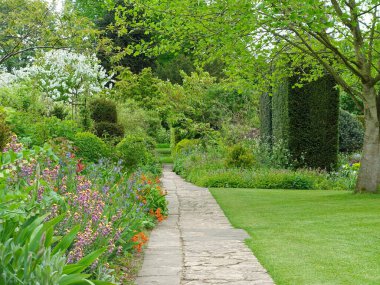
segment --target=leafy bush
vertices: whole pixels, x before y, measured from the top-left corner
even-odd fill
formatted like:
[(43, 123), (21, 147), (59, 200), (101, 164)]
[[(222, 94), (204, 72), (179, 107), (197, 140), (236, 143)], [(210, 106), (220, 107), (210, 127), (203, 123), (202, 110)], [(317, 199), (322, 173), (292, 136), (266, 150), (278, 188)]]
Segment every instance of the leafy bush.
[(339, 150), (342, 152), (353, 152), (361, 149), (363, 145), (364, 133), (364, 129), (362, 124), (353, 116), (349, 113), (343, 110), (340, 110), (339, 117)]
[(91, 117), (95, 122), (104, 122), (117, 123), (117, 112), (116, 105), (114, 102), (107, 99), (97, 99), (93, 101), (90, 103)]
[(103, 121), (101, 122), (96, 122), (94, 128), (95, 126), (95, 134), (99, 137), (123, 137), (124, 135), (124, 127), (121, 125), (116, 123), (106, 122), (108, 121)]
[(201, 170), (192, 172), (188, 175), (188, 179), (201, 186), (208, 187), (220, 187), (243, 188), (272, 189), (340, 189), (338, 190), (348, 189), (345, 184), (331, 180), (329, 180), (327, 174), (303, 170), (296, 171), (286, 170), (267, 170), (243, 171), (240, 169), (225, 169), (223, 170), (217, 170), (209, 171)]
[(229, 168), (230, 167), (249, 168), (253, 166), (254, 162), (254, 157), (250, 150), (246, 148), (242, 145), (240, 144), (236, 144), (229, 149), (226, 159), (226, 164)]
[(36, 145), (42, 145), (49, 140), (54, 138), (63, 137), (68, 139), (73, 140), (77, 132), (81, 131), (81, 129), (78, 125), (76, 121), (68, 120), (61, 120), (56, 117), (40, 117), (29, 113), (23, 112), (13, 112), (8, 116), (9, 124), (11, 129), (18, 137), (23, 138), (28, 138), (31, 144)]
[(0, 105), (2, 106), (11, 107), (17, 110), (32, 113), (39, 115), (43, 115), (47, 113), (48, 106), (52, 103), (42, 96), (42, 92), (36, 89), (34, 85), (31, 81), (24, 81), (19, 84), (13, 84), (7, 87), (2, 87), (0, 91)]
[(140, 165), (147, 164), (151, 163), (154, 159), (153, 148), (154, 150), (154, 143), (149, 137), (141, 135), (135, 134), (128, 134), (116, 147), (119, 158), (123, 160), (126, 166), (131, 168), (135, 168)]
[(50, 116), (54, 116), (58, 118), (59, 119), (63, 120), (67, 117), (68, 113), (68, 112), (64, 105), (62, 105), (54, 104), (53, 109), (49, 112)]
[(87, 132), (80, 132), (75, 135), (74, 140), (74, 144), (77, 149), (77, 155), (87, 160), (95, 162), (102, 158), (110, 156), (110, 151), (105, 142), (94, 134)]
[(8, 126), (5, 121), (4, 116), (1, 112), (1, 109), (0, 111), (0, 150), (2, 150), (6, 144), (9, 138), (10, 134), (10, 130)]
[(183, 151), (187, 151), (192, 149), (196, 147), (199, 144), (199, 140), (195, 139), (184, 139), (177, 143), (177, 144), (175, 148), (175, 153), (179, 154), (180, 153)]
[(211, 148), (213, 149), (194, 149), (188, 152), (177, 155), (174, 162), (174, 170), (193, 183), (206, 187), (226, 187), (249, 188), (274, 189), (329, 189), (344, 190), (353, 189), (353, 181), (357, 179), (353, 175), (349, 181), (344, 173), (339, 172), (331, 174), (313, 170), (305, 170), (301, 169), (296, 171), (292, 170), (271, 168), (269, 164), (272, 158), (265, 162), (266, 167), (245, 170), (240, 168), (232, 167), (226, 168), (225, 159), (226, 155), (222, 149)]

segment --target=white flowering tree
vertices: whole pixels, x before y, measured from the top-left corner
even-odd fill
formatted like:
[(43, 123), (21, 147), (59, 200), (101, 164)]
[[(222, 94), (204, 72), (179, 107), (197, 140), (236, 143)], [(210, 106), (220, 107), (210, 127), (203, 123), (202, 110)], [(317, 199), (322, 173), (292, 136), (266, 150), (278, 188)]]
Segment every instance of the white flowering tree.
[(45, 53), (34, 61), (34, 64), (28, 67), (14, 72), (17, 78), (28, 78), (32, 79), (45, 95), (56, 102), (60, 101), (71, 105), (72, 109), (73, 115), (77, 113), (77, 105), (86, 106), (87, 98), (107, 88), (106, 85), (111, 81), (112, 75), (110, 77), (99, 63), (95, 55), (89, 56), (72, 52), (67, 50), (53, 50)]

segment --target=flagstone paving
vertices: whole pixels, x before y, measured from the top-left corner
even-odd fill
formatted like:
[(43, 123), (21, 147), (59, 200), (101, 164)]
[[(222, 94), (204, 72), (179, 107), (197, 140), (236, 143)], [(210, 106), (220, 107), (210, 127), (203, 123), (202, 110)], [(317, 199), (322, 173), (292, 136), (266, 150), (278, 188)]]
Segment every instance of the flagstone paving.
[(186, 182), (172, 171), (169, 166), (165, 166), (163, 174), (163, 186), (168, 192), (167, 198), (169, 202), (169, 217), (152, 232), (148, 246), (146, 250), (143, 265), (136, 281), (136, 285), (188, 285), (211, 284), (258, 285), (273, 285), (274, 283), (270, 276), (245, 244), (244, 240), (249, 237), (245, 231), (233, 228), (215, 200), (206, 188), (202, 188)]

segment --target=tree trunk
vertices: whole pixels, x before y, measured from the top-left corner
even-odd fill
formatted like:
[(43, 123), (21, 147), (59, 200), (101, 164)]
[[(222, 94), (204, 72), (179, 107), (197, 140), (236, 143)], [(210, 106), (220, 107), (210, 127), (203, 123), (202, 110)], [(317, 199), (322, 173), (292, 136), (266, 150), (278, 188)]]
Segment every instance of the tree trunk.
[(365, 132), (363, 150), (360, 168), (356, 188), (356, 192), (362, 193), (367, 192), (375, 193), (379, 190), (380, 180), (380, 143), (379, 104), (380, 100), (377, 98), (375, 88), (372, 86), (364, 86), (363, 93), (365, 100), (364, 104), (365, 122)]

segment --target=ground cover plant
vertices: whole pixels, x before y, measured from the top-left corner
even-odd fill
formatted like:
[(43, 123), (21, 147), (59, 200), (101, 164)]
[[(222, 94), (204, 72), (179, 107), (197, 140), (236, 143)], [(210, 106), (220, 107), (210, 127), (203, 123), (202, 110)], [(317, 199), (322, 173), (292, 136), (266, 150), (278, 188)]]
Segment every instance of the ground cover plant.
[(277, 190), (237, 189), (211, 189), (212, 193), (229, 219), (235, 227), (245, 229), (252, 238), (245, 241), (278, 285), (292, 284), (379, 284), (380, 256), (377, 249), (379, 245), (378, 236), (380, 225), (378, 217), (380, 213), (379, 203), (380, 197), (376, 195), (366, 195), (360, 196), (344, 191), (299, 191)]
[(271, 189), (285, 189), (334, 190), (353, 190), (357, 179), (357, 173), (360, 163), (354, 163), (346, 156), (341, 156), (340, 167), (336, 171), (328, 172), (322, 170), (304, 169), (296, 169), (289, 163), (287, 151), (281, 145), (277, 145), (271, 150), (264, 143), (257, 141), (251, 141), (248, 146), (238, 145), (232, 148), (218, 147), (214, 147), (204, 148), (198, 144), (189, 145), (187, 147), (176, 153), (174, 166), (174, 170), (190, 181), (198, 185), (206, 187), (221, 187)]

